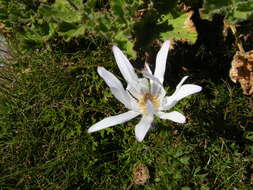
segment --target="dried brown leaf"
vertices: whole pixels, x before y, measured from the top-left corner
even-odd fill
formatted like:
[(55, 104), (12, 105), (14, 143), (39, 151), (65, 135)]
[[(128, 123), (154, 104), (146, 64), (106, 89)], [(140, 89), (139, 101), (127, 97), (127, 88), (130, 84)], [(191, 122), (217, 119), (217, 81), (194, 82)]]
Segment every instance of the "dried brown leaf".
[(133, 183), (136, 184), (143, 184), (141, 185), (145, 184), (150, 177), (149, 175), (149, 171), (147, 167), (144, 164), (140, 163), (141, 164), (137, 164), (134, 168), (133, 173)]
[(233, 82), (239, 82), (241, 85), (242, 90), (243, 88), (243, 93), (247, 95), (251, 95), (253, 92), (253, 50), (243, 53), (239, 51), (237, 51), (233, 58), (231, 65), (230, 73), (230, 77)]
[(196, 32), (196, 29), (194, 24), (192, 20), (191, 19), (193, 12), (194, 11), (191, 11), (186, 14), (188, 15), (186, 20), (185, 20), (183, 28), (189, 31), (190, 32)]

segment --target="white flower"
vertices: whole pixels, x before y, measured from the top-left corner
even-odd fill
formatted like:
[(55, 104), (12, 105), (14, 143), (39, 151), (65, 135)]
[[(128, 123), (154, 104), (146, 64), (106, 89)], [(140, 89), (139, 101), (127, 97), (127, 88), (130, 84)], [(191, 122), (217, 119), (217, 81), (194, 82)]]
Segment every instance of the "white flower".
[(112, 126), (123, 123), (134, 118), (139, 115), (142, 115), (141, 121), (135, 126), (135, 134), (138, 141), (142, 141), (150, 128), (155, 115), (162, 119), (167, 119), (179, 123), (185, 123), (185, 116), (178, 112), (174, 111), (167, 113), (165, 111), (170, 109), (180, 100), (185, 97), (195, 93), (200, 92), (202, 88), (200, 86), (192, 84), (183, 84), (187, 77), (186, 75), (177, 86), (175, 92), (170, 96), (166, 96), (166, 93), (162, 85), (163, 83), (165, 70), (168, 51), (169, 51), (170, 41), (165, 41), (157, 55), (156, 60), (156, 67), (153, 75), (147, 64), (146, 67), (147, 72), (143, 72), (144, 78), (139, 78), (135, 72), (133, 67), (126, 57), (118, 47), (114, 46), (112, 49), (118, 66), (124, 78), (128, 84), (126, 90), (124, 88), (122, 84), (113, 74), (102, 67), (98, 67), (98, 73), (104, 80), (109, 87), (114, 96), (129, 109), (129, 111), (115, 116), (108, 117), (90, 127), (88, 130), (89, 133), (95, 132)]

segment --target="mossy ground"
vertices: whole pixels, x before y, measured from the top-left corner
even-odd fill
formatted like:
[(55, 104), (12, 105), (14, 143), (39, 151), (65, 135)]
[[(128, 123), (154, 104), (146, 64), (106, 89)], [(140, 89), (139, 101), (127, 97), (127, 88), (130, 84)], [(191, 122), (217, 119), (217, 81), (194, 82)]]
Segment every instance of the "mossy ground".
[[(98, 65), (105, 67), (122, 79), (111, 52), (111, 45), (101, 43), (96, 44), (96, 48), (82, 50), (70, 54), (43, 52), (37, 52), (30, 56), (18, 56), (3, 63), (7, 65), (1, 68), (0, 115), (0, 152), (1, 156), (0, 173), (0, 189), (118, 189), (126, 189), (132, 180), (133, 167), (138, 163), (144, 163), (149, 168), (150, 180), (144, 185), (134, 185), (132, 189), (184, 189), (252, 189), (252, 156), (253, 152), (252, 145), (252, 121), (253, 109), (251, 97), (243, 95), (238, 85), (231, 83), (228, 78), (223, 78), (214, 80), (205, 76), (199, 77), (197, 72), (191, 75), (189, 82), (203, 86), (203, 91), (181, 101), (175, 108), (185, 114), (188, 119), (187, 124), (182, 125), (167, 121), (157, 119), (143, 142), (137, 142), (134, 133), (134, 127), (140, 119), (138, 118), (123, 124), (92, 134), (88, 134), (87, 130), (91, 125), (105, 117), (127, 111), (112, 95), (105, 83), (99, 76), (96, 71)], [(174, 85), (166, 85), (168, 95), (172, 93), (177, 82), (174, 78)], [(178, 77), (187, 73), (182, 70), (172, 76)]]

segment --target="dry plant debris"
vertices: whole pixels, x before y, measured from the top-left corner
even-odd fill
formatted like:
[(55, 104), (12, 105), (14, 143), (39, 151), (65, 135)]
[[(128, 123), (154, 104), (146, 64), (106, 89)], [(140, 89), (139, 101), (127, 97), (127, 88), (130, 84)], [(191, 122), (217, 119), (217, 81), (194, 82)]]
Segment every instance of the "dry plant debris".
[(187, 13), (188, 16), (184, 23), (184, 24), (183, 28), (190, 32), (196, 32), (196, 28), (192, 20), (191, 19), (193, 12), (194, 11), (191, 11)]
[(141, 164), (137, 164), (134, 168), (133, 173), (133, 183), (136, 184), (141, 184), (141, 185), (145, 184), (150, 177), (149, 175), (149, 171), (147, 167), (144, 164), (140, 163)]
[(230, 77), (233, 82), (239, 82), (241, 85), (242, 90), (243, 88), (243, 93), (247, 95), (251, 95), (253, 92), (253, 50), (244, 53), (240, 51), (237, 51), (233, 58), (231, 65), (232, 66), (230, 70)]

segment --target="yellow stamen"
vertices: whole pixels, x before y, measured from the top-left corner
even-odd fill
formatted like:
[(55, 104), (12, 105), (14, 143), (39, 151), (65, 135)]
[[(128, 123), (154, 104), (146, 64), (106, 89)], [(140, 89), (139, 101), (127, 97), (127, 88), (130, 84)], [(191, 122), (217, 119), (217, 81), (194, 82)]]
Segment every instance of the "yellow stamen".
[(154, 108), (154, 109), (158, 109), (160, 107), (160, 103), (157, 96), (153, 95), (149, 93), (146, 93), (140, 97), (138, 101), (138, 105), (140, 110), (143, 114), (147, 114), (147, 101), (149, 100), (152, 104)]

